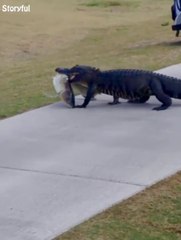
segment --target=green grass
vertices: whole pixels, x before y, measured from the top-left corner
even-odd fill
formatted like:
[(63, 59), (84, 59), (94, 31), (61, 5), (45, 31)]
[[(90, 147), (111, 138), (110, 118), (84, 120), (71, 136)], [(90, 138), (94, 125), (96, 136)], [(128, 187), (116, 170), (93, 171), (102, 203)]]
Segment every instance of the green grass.
[(138, 6), (139, 6), (140, 1), (134, 0), (135, 1), (131, 0), (90, 0), (88, 1), (84, 1), (86, 2), (81, 5), (84, 5), (88, 7), (98, 7), (102, 8), (119, 7), (125, 8), (123, 7), (130, 8), (130, 7), (134, 8)]
[(69, 231), (61, 236), (56, 238), (55, 240), (73, 240), (77, 239), (82, 240), (181, 240), (181, 172), (176, 175), (164, 181), (163, 181), (117, 205), (116, 205), (102, 213)]
[(88, 3), (85, 3), (85, 6), (90, 7), (107, 7), (118, 6), (122, 6), (123, 4), (125, 5), (129, 4), (125, 1), (116, 1), (100, 0), (91, 0), (93, 1), (89, 1)]

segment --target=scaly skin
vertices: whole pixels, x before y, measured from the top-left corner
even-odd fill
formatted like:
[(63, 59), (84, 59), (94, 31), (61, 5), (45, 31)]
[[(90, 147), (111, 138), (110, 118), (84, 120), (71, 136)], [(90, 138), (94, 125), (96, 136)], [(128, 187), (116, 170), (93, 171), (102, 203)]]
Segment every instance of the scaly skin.
[(85, 108), (88, 104), (91, 98), (95, 92), (108, 94), (113, 96), (113, 100), (112, 104), (117, 104), (119, 98), (123, 98), (131, 101), (146, 102), (152, 94), (163, 104), (161, 106), (153, 108), (153, 110), (164, 110), (168, 108), (172, 103), (171, 98), (181, 99), (181, 80), (161, 74), (149, 71), (142, 70), (128, 69), (121, 69), (104, 71), (88, 66), (77, 65), (67, 70), (67, 73), (66, 73), (69, 78), (69, 82), (72, 84), (73, 83), (87, 84), (88, 88), (86, 97), (82, 105), (73, 106), (76, 107)]

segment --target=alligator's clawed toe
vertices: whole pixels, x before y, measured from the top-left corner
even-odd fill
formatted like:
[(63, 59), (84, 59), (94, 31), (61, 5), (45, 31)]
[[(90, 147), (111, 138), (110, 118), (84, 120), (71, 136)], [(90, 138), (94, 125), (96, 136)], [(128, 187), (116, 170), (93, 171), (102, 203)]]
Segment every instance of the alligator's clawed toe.
[(160, 107), (156, 107), (151, 110), (161, 111), (159, 110), (164, 110), (168, 108), (168, 106), (162, 105)]

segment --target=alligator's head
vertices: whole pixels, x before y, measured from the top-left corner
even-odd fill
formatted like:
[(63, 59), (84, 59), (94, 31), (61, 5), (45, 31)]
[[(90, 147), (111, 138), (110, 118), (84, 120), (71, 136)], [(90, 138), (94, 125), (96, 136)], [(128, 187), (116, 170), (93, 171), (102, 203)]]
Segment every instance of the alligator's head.
[(59, 73), (57, 74), (66, 75), (68, 77), (70, 73), (71, 68), (63, 68), (59, 67), (55, 69), (55, 72)]
[(73, 83), (79, 83), (83, 85), (88, 85), (88, 83), (92, 80), (96, 78), (100, 71), (100, 70), (90, 66), (82, 65), (77, 65), (69, 69), (65, 68), (57, 68), (55, 71), (62, 74), (66, 74), (68, 77), (70, 82)]
[[(58, 73), (57, 74), (53, 79), (53, 85), (55, 90), (62, 100), (69, 105), (73, 107), (75, 99), (74, 99), (76, 95), (79, 95), (86, 96), (87, 91), (89, 82), (90, 81), (95, 78), (99, 71), (98, 69), (88, 66), (81, 65), (77, 65), (71, 68), (63, 68), (59, 67), (54, 70)], [(70, 85), (71, 82), (71, 87)]]

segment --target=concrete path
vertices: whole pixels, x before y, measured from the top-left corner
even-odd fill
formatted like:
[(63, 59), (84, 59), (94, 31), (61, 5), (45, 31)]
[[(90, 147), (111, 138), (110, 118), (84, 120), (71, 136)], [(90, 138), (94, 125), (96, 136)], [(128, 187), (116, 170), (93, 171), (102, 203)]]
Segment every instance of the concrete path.
[[(181, 101), (173, 99), (173, 105), (168, 110), (159, 112), (150, 110), (160, 104), (154, 97), (147, 103), (142, 105), (134, 105), (124, 102), (118, 106), (107, 106), (108, 96), (100, 96), (98, 100), (91, 103), (87, 109), (68, 109), (61, 102), (22, 114), (5, 120), (0, 121), (0, 238), (4, 240), (49, 240), (88, 218), (118, 202), (142, 190), (146, 187), (176, 172), (181, 170)], [(181, 76), (181, 65), (176, 65), (161, 71), (166, 74)]]

